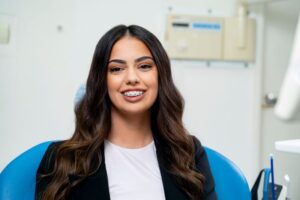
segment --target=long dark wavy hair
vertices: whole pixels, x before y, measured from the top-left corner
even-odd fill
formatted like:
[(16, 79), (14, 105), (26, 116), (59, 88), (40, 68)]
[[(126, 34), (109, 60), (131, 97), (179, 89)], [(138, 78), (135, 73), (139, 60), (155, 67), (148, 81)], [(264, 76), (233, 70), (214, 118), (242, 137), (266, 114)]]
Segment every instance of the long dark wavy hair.
[[(190, 199), (195, 199), (200, 198), (203, 191), (203, 186), (204, 178), (200, 173), (195, 171), (194, 148), (194, 144), (191, 136), (189, 136), (183, 125), (182, 119), (184, 104), (184, 100), (174, 84), (171, 73), (170, 61), (163, 47), (157, 38), (149, 31), (139, 26), (135, 25), (128, 26), (120, 25), (109, 30), (99, 41), (95, 49), (86, 85), (86, 92), (82, 99), (75, 108), (76, 121), (76, 125), (74, 133), (72, 137), (61, 144), (57, 150), (57, 155), (54, 162), (53, 171), (45, 176), (51, 176), (52, 180), (43, 194), (43, 199), (52, 200), (57, 200), (66, 199), (72, 188), (80, 183), (85, 178), (95, 173), (103, 162), (102, 155), (104, 141), (107, 137), (110, 131), (111, 125), (111, 104), (107, 90), (107, 67), (113, 45), (121, 38), (128, 34), (142, 41), (148, 48), (152, 55), (158, 71), (158, 95), (154, 104), (151, 108), (151, 126), (157, 150), (157, 154), (164, 167), (175, 177), (177, 183)], [(76, 181), (69, 182), (69, 174), (79, 177)]]

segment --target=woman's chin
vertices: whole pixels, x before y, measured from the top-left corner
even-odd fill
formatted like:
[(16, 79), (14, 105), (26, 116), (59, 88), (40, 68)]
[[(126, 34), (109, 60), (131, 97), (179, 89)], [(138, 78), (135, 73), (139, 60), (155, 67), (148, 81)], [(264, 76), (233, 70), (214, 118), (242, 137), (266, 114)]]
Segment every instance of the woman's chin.
[(128, 116), (137, 116), (146, 115), (150, 114), (150, 109), (148, 108), (136, 108), (130, 107), (132, 108), (127, 108), (117, 109), (114, 111), (119, 112), (120, 112), (120, 114)]

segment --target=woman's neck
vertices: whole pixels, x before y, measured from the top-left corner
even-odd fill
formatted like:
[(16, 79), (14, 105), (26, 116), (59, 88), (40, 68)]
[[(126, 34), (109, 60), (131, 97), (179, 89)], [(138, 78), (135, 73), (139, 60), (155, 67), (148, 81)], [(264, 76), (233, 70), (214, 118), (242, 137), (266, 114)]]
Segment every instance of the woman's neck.
[(120, 146), (128, 148), (139, 148), (145, 146), (150, 143), (153, 139), (151, 128), (150, 116), (150, 112), (139, 114), (130, 115), (128, 114), (123, 114), (112, 109), (111, 114), (111, 130), (108, 137), (109, 141)]

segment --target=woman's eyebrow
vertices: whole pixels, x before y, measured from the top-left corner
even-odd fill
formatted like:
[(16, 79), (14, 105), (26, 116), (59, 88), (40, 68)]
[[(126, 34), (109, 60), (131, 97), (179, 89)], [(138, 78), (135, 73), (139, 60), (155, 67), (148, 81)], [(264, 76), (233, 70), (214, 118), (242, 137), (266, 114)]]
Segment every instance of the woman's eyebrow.
[(122, 64), (126, 64), (126, 61), (119, 59), (112, 59), (114, 60), (110, 60), (108, 63), (114, 62)]
[(144, 60), (149, 59), (153, 60), (154, 59), (150, 56), (144, 56), (140, 57), (136, 59), (135, 60), (136, 64), (138, 62), (140, 62)]
[[(135, 63), (143, 61), (147, 59), (149, 59), (153, 60), (154, 59), (150, 56), (143, 56), (141, 57), (140, 57), (136, 59), (135, 58)], [(125, 60), (117, 59), (113, 59), (108, 62), (109, 63), (114, 62), (122, 64), (126, 64), (126, 61)]]

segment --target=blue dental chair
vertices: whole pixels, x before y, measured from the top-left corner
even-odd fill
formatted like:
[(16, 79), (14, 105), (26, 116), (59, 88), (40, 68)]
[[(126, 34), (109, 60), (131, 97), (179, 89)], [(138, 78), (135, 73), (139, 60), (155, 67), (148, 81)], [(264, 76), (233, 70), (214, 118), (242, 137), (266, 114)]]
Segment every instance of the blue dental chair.
[[(24, 152), (7, 165), (1, 173), (0, 178), (0, 200), (34, 200), (35, 184), (36, 173), (40, 162), (47, 148), (52, 141), (48, 141), (37, 145)], [(207, 154), (211, 169), (215, 182), (215, 188), (219, 200), (251, 200), (251, 195), (247, 181), (239, 168), (231, 161), (219, 153), (205, 146), (205, 150)], [(85, 85), (81, 85), (75, 96), (75, 104), (77, 104), (82, 98), (85, 93)]]
[[(0, 200), (33, 200), (35, 191), (35, 178), (37, 169), (42, 158), (47, 148), (51, 142), (44, 142), (31, 148), (20, 155), (10, 163), (7, 166), (2, 172), (0, 176)], [(251, 196), (247, 181), (246, 180), (242, 173), (236, 165), (228, 159), (219, 153), (209, 148), (205, 147), (208, 158), (215, 181), (216, 191), (219, 200), (250, 200)]]

